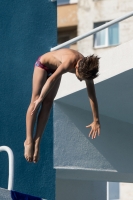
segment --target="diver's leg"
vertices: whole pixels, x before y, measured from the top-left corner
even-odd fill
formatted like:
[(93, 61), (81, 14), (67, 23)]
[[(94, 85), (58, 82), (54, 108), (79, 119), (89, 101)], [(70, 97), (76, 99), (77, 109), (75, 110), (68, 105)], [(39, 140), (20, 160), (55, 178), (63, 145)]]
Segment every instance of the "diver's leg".
[(31, 115), (31, 111), (33, 110), (34, 106), (34, 102), (39, 96), (42, 88), (46, 81), (47, 76), (47, 72), (43, 69), (39, 67), (35, 67), (34, 70), (33, 76), (32, 91), (32, 95), (30, 104), (27, 111), (26, 118), (26, 139), (24, 143), (25, 149), (25, 157), (27, 161), (32, 162), (34, 150), (33, 132), (34, 128), (34, 123), (35, 125), (37, 110), (34, 115)]
[(54, 99), (57, 93), (60, 83), (60, 80), (62, 79), (59, 79), (51, 90), (45, 98), (42, 103), (42, 105), (38, 118), (36, 133), (34, 138), (35, 144), (33, 159), (33, 162), (37, 163), (39, 156), (39, 150), (41, 138), (45, 128), (50, 112), (53, 102)]

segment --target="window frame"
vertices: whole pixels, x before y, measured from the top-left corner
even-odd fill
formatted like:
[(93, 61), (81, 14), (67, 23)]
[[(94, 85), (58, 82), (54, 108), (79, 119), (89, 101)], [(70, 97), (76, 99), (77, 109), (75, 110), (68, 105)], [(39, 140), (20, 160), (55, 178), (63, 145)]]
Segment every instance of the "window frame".
[[(97, 33), (94, 34), (93, 41), (93, 48), (99, 49), (97, 48), (103, 48), (117, 46), (120, 44), (119, 39), (120, 38), (119, 35), (120, 37), (119, 32), (119, 23), (115, 23), (118, 24), (118, 43), (116, 44), (111, 44), (113, 45), (109, 44), (109, 27), (108, 27), (102, 30), (105, 30), (105, 45), (96, 45), (96, 35)], [(97, 28), (98, 27), (100, 26), (95, 27), (95, 24), (98, 23), (102, 23), (104, 24), (110, 21), (106, 21), (104, 22), (94, 22), (93, 26), (94, 25), (93, 27)]]

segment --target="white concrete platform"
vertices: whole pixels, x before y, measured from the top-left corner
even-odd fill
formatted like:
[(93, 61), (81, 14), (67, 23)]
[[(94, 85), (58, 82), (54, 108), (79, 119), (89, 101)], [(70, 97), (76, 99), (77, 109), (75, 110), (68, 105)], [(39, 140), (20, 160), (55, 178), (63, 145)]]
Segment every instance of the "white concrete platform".
[(133, 150), (133, 79), (133, 58), (132, 54), (133, 50), (133, 40), (108, 51), (108, 52), (101, 56), (100, 67), (100, 76), (95, 81), (95, 85), (99, 108), (101, 127), (101, 136), (93, 140), (88, 137), (89, 130), (84, 127), (93, 121), (90, 107), (84, 82), (80, 83), (73, 74), (68, 74), (64, 75), (59, 92), (54, 103), (54, 166), (57, 170), (57, 177), (64, 178), (94, 180), (133, 182), (133, 158), (132, 154)]
[(0, 200), (12, 200), (10, 193), (10, 191), (5, 189), (0, 188)]
[[(11, 191), (6, 189), (0, 188), (0, 200), (12, 200), (11, 195)], [(41, 200), (45, 200), (47, 199), (43, 199)], [(31, 200), (31, 195), (30, 198)], [(37, 196), (36, 198), (38, 199)], [(35, 198), (35, 197), (34, 196), (34, 198)]]

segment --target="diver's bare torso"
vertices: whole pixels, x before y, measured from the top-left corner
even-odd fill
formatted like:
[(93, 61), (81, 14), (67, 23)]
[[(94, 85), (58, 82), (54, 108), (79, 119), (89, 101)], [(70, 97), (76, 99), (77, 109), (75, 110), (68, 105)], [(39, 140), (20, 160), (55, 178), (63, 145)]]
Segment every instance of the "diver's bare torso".
[(49, 69), (52, 72), (56, 71), (56, 70), (62, 63), (67, 62), (69, 61), (70, 65), (68, 67), (68, 72), (75, 73), (75, 66), (77, 63), (77, 61), (83, 58), (83, 55), (80, 53), (74, 50), (68, 49), (59, 49), (61, 50), (52, 51), (54, 52), (49, 52), (41, 56), (40, 60), (42, 64), (46, 65)]

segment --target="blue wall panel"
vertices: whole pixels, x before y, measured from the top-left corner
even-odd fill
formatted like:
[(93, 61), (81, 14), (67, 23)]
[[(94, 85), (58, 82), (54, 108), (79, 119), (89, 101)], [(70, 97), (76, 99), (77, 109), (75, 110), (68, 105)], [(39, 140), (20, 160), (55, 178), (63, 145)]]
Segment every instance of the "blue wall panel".
[[(49, 0), (38, 0), (40, 1), (32, 0), (0, 0), (0, 64), (0, 137), (0, 146), (5, 145), (9, 146), (13, 150), (15, 158), (15, 172), (14, 189), (18, 191), (52, 200), (55, 198), (55, 172), (53, 169), (53, 119), (52, 110), (50, 117), (45, 133), (42, 140), (40, 160), (38, 164), (30, 164), (26, 162), (23, 156), (23, 143), (25, 139), (25, 115), (30, 101), (31, 93), (33, 67), (38, 56), (50, 50), (50, 48), (56, 45), (57, 37), (57, 17), (56, 2), (52, 2)], [(7, 188), (8, 167), (7, 160), (7, 156), (4, 152), (0, 154), (0, 187)]]

